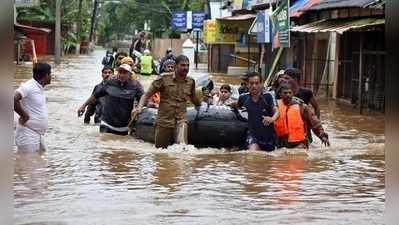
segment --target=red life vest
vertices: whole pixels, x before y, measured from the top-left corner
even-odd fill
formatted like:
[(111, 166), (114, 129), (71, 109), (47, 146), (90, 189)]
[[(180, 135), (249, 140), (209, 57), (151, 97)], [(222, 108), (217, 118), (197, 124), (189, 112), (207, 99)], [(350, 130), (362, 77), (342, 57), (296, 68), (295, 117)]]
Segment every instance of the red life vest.
[(279, 117), (274, 123), (275, 130), (278, 137), (288, 136), (288, 142), (300, 142), (305, 140), (306, 134), (305, 126), (301, 115), (300, 104), (294, 104), (289, 106), (285, 105), (281, 98), (278, 102), (279, 113)]

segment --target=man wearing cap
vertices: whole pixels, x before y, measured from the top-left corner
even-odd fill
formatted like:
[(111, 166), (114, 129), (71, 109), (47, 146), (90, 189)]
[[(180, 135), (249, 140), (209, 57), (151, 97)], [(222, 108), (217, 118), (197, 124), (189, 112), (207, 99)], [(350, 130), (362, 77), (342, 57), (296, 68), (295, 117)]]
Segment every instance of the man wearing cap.
[(127, 64), (131, 66), (132, 70), (131, 79), (133, 80), (137, 80), (138, 78), (136, 74), (135, 75), (135, 70), (137, 69), (135, 64), (136, 64), (133, 58), (132, 58), (128, 56), (126, 57), (125, 57), (121, 60), (121, 64)]
[(143, 94), (143, 87), (138, 81), (129, 79), (132, 73), (131, 65), (126, 64), (119, 65), (117, 76), (111, 78), (99, 89), (95, 91), (92, 95), (78, 110), (78, 116), (81, 116), (84, 112), (87, 105), (93, 102), (100, 97), (104, 97), (104, 104), (100, 126), (100, 132), (105, 133), (111, 133), (121, 135), (127, 135), (129, 130), (128, 127), (135, 101), (138, 102)]
[(174, 73), (165, 73), (158, 79), (153, 81), (150, 87), (141, 99), (139, 104), (132, 114), (134, 116), (141, 112), (145, 104), (151, 96), (157, 92), (161, 92), (161, 98), (156, 121), (155, 138), (155, 146), (158, 148), (165, 148), (174, 143), (178, 143), (187, 144), (187, 124), (186, 113), (187, 101), (190, 100), (195, 106), (199, 107), (201, 103), (195, 92), (195, 80), (187, 76), (189, 69), (189, 60), (185, 55), (181, 55), (176, 58), (176, 68)]

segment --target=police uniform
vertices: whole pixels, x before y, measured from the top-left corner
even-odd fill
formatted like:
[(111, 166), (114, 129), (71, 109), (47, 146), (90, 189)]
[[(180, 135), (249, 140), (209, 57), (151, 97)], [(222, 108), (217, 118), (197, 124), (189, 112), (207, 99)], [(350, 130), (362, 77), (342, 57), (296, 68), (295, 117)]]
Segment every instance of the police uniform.
[(186, 109), (188, 100), (193, 96), (195, 96), (195, 82), (191, 77), (187, 77), (182, 81), (177, 81), (175, 73), (164, 73), (161, 77), (153, 81), (148, 91), (160, 92), (161, 97), (156, 121), (155, 138), (155, 146), (165, 148), (175, 142), (175, 137), (180, 133), (184, 137), (177, 138), (176, 143), (187, 143), (187, 132), (178, 132), (179, 129), (187, 129)]

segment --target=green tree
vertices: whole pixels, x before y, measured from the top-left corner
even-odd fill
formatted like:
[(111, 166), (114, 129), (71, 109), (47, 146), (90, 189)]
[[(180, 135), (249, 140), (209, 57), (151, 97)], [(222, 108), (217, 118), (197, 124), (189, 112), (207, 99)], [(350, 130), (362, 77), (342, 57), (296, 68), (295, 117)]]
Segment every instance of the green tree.
[(161, 37), (165, 32), (173, 36), (179, 33), (171, 30), (169, 24), (170, 24), (171, 16), (173, 10), (202, 10), (205, 4), (205, 0), (121, 0), (118, 2), (113, 1), (104, 3), (101, 9), (98, 28), (99, 38), (99, 42), (103, 43), (113, 40), (119, 39), (125, 36), (134, 34), (134, 30), (143, 30), (145, 22), (147, 22), (154, 37)]
[[(61, 22), (62, 32), (62, 40), (64, 52), (71, 52), (75, 47), (77, 42), (88, 37), (89, 32), (90, 28), (90, 18), (92, 7), (92, 2), (91, 0), (69, 0), (62, 2)], [(55, 0), (40, 0), (40, 6), (36, 7), (28, 8), (17, 8), (18, 17), (17, 15), (17, 21), (25, 20), (30, 21), (38, 21), (46, 23), (55, 24)], [(76, 35), (75, 27), (78, 22), (78, 18), (81, 18), (81, 36), (79, 39)], [(79, 1), (83, 4), (80, 12), (81, 17), (79, 17), (79, 5)]]

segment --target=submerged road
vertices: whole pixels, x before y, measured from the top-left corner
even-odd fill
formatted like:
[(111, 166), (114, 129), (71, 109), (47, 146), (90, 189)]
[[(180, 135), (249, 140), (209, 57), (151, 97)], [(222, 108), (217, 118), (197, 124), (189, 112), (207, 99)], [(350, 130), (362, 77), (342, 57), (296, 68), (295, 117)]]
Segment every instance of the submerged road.
[[(49, 150), (43, 154), (27, 154), (15, 153), (15, 165), (14, 186), (15, 224), (68, 225), (86, 225), (176, 224), (180, 225), (195, 224), (294, 224), (298, 225), (373, 224), (383, 224), (385, 196), (384, 117), (380, 115), (359, 116), (355, 110), (331, 102), (322, 104), (322, 119), (333, 146), (324, 149), (317, 139), (309, 151), (281, 149), (269, 154), (248, 152), (230, 152), (219, 149), (197, 149), (191, 146), (172, 146), (167, 151), (155, 149), (153, 145), (133, 138), (99, 134), (97, 126), (83, 124), (83, 118), (77, 118), (76, 110), (90, 94), (95, 84), (100, 82), (101, 61), (104, 51), (95, 51), (92, 55), (67, 58), (53, 71), (54, 79), (46, 89), (49, 112), (49, 129), (46, 135)], [(31, 72), (19, 68), (15, 85), (29, 77)], [(150, 79), (143, 79), (144, 85), (149, 85)], [(220, 77), (215, 80), (226, 80)]]

